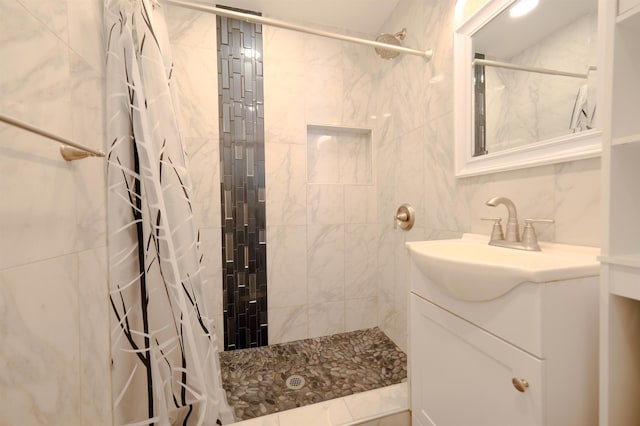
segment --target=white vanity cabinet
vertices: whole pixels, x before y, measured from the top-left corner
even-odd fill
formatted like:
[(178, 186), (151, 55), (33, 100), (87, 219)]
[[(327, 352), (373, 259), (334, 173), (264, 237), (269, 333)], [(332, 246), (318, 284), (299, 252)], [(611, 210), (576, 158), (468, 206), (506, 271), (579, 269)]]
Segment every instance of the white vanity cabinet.
[(414, 426), (478, 426), (573, 425), (586, 426), (598, 424), (597, 348), (598, 344), (598, 278), (592, 277), (545, 283), (523, 283), (497, 299), (473, 302), (456, 299), (440, 287), (430, 282), (412, 262), (409, 325), (409, 351), (412, 417)]
[[(446, 425), (508, 425), (531, 426), (543, 424), (544, 360), (539, 359), (416, 295), (412, 295), (411, 299), (412, 379), (412, 400), (413, 424), (417, 426)], [(511, 379), (515, 378), (525, 378), (528, 387), (522, 393), (515, 389)]]

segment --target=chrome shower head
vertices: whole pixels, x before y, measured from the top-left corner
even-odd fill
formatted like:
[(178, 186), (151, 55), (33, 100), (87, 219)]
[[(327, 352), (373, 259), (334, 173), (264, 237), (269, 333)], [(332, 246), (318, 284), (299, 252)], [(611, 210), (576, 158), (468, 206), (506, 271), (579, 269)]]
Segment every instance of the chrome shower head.
[[(377, 42), (383, 43), (396, 46), (401, 46), (401, 40), (405, 39), (406, 33), (406, 28), (403, 28), (399, 33), (393, 34), (384, 33), (379, 35), (376, 39)], [(376, 47), (375, 50), (378, 55), (384, 59), (392, 59), (398, 56), (400, 52), (390, 50), (382, 48)]]

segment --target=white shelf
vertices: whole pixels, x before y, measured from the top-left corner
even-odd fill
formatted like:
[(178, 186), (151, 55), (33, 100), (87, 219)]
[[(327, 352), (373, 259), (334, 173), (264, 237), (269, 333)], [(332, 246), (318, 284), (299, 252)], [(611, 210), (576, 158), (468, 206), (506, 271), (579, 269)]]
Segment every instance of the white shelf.
[(633, 267), (624, 265), (614, 264), (610, 264), (608, 269), (609, 283), (609, 292), (616, 295), (640, 301), (640, 269), (636, 266)]
[(617, 137), (612, 139), (611, 144), (612, 146), (616, 146), (630, 144), (640, 143), (640, 133), (636, 133), (638, 134), (627, 135), (629, 136)]
[(640, 284), (640, 254), (634, 254), (630, 255), (625, 255), (603, 256), (599, 257), (600, 262), (607, 264), (614, 265), (624, 266), (634, 268), (638, 268), (639, 280), (639, 286)]

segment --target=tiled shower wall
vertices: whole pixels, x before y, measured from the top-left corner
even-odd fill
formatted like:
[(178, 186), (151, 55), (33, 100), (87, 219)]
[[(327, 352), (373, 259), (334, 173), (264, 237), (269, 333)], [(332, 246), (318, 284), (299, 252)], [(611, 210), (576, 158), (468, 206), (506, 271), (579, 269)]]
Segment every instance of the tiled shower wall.
[[(365, 112), (369, 93), (374, 89), (365, 68), (353, 66), (362, 54), (373, 55), (369, 50), (354, 51), (341, 42), (264, 26), (265, 74), (265, 98), (267, 201), (270, 343), (274, 343), (324, 335), (374, 326), (378, 324), (377, 306), (380, 262), (378, 250), (389, 237), (378, 223), (375, 176), (359, 179), (347, 172), (374, 166), (377, 133)], [(339, 134), (345, 127), (362, 130), (361, 134), (367, 134), (367, 129), (372, 130), (370, 152), (366, 154), (366, 142), (341, 139)]]
[[(0, 130), (0, 292), (0, 423), (11, 425), (111, 425), (110, 361), (106, 239), (104, 160), (94, 158), (68, 163), (61, 158), (58, 145), (43, 138), (3, 124)], [(59, 135), (98, 149), (104, 149), (103, 98), (104, 80), (102, 22), (102, 0), (26, 1), (0, 0), (0, 111)]]

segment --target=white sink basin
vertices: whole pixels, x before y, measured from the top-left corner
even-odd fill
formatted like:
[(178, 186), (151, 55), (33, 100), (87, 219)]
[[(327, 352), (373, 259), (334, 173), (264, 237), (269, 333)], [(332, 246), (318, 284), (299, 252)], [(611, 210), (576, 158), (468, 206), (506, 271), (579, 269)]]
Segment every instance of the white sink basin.
[(482, 301), (498, 298), (517, 286), (525, 282), (542, 283), (594, 276), (599, 275), (599, 265), (597, 258), (600, 250), (596, 248), (540, 242), (541, 252), (536, 252), (488, 246), (488, 236), (465, 234), (459, 239), (410, 242), (406, 244), (417, 267), (430, 281), (442, 288), (456, 298), (469, 301)]

